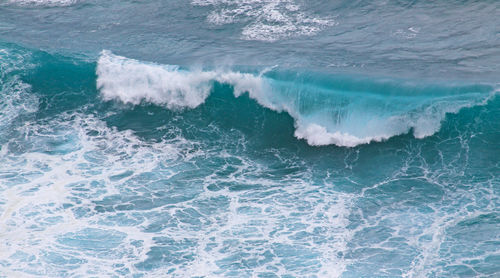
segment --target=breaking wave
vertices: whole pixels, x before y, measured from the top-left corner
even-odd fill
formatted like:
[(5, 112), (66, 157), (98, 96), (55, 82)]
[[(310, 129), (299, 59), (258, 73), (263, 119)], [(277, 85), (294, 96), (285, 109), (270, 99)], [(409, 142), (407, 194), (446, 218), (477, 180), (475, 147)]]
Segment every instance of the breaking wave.
[(97, 66), (97, 87), (105, 101), (115, 100), (136, 105), (143, 103), (150, 103), (174, 110), (193, 109), (203, 104), (217, 84), (232, 86), (234, 96), (239, 97), (246, 93), (262, 106), (278, 112), (286, 112), (295, 120), (295, 136), (313, 146), (330, 145), (353, 147), (357, 145), (383, 141), (395, 136), (411, 132), (417, 138), (423, 138), (435, 134), (448, 113), (456, 113), (463, 108), (486, 104), (497, 92), (492, 86), (480, 84), (454, 84), (450, 85), (430, 84), (419, 84), (408, 81), (346, 77), (313, 77), (314, 74), (284, 73), (271, 68), (257, 73), (222, 70), (188, 70), (178, 66), (147, 63), (115, 55), (108, 51), (102, 51)]

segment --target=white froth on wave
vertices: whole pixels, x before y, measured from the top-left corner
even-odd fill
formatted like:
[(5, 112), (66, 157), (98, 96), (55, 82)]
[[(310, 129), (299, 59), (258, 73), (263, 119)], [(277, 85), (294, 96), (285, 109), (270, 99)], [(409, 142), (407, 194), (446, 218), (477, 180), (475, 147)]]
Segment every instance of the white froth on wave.
[(238, 1), (220, 0), (194, 0), (191, 4), (201, 6), (212, 6), (215, 10), (210, 13), (207, 17), (207, 21), (216, 25), (230, 24), (238, 22), (243, 22), (247, 25), (242, 29), (242, 38), (246, 40), (275, 41), (289, 37), (307, 35), (313, 35), (325, 28), (336, 24), (334, 20), (330, 19), (313, 17), (308, 15), (300, 10), (300, 6), (292, 0), (275, 0), (271, 1), (249, 0)]
[(29, 61), (30, 57), (24, 53), (0, 49), (0, 134), (5, 131), (8, 131), (7, 127), (20, 115), (35, 112), (38, 108), (38, 99), (35, 95), (30, 93), (31, 86), (21, 80), (20, 76), (14, 72), (30, 69), (32, 66)]
[(31, 86), (21, 81), (18, 77), (15, 77), (5, 83), (0, 82), (0, 131), (2, 134), (4, 128), (8, 127), (16, 118), (23, 114), (36, 112), (38, 108), (38, 98), (34, 95), (29, 93)]
[(255, 94), (260, 91), (261, 79), (250, 74), (230, 72), (226, 73), (211, 71), (187, 71), (181, 70), (176, 66), (143, 63), (139, 61), (115, 55), (108, 51), (102, 51), (97, 68), (97, 86), (105, 100), (117, 100), (136, 105), (142, 102), (147, 102), (165, 106), (170, 109), (195, 108), (204, 102), (211, 91), (214, 80), (234, 86), (235, 94), (240, 94), (244, 92)]
[(299, 139), (305, 139), (309, 145), (318, 146), (329, 145), (334, 144), (340, 146), (353, 147), (357, 145), (370, 143), (372, 141), (381, 141), (389, 137), (383, 136), (361, 138), (351, 135), (347, 133), (343, 133), (339, 131), (332, 132), (328, 132), (326, 128), (320, 125), (314, 123), (310, 123), (312, 124), (299, 125), (294, 134)]
[(100, 90), (102, 95), (105, 100), (112, 100), (116, 99), (125, 103), (129, 103), (137, 105), (144, 101), (166, 106), (170, 109), (181, 108), (185, 107), (194, 108), (202, 104), (210, 92), (210, 83), (214, 76), (213, 74), (205, 72), (192, 73), (179, 71), (177, 67), (142, 63), (136, 60), (114, 55), (108, 51), (103, 51), (99, 59), (97, 69), (97, 86)]

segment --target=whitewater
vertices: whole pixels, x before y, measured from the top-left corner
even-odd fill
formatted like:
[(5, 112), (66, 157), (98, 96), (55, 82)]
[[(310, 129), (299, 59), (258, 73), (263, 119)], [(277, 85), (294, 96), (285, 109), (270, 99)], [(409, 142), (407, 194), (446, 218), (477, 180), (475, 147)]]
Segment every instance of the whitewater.
[(198, 0), (188, 1), (0, 0), (0, 277), (496, 277), (500, 275), (500, 31), (500, 6), (498, 1), (392, 1)]

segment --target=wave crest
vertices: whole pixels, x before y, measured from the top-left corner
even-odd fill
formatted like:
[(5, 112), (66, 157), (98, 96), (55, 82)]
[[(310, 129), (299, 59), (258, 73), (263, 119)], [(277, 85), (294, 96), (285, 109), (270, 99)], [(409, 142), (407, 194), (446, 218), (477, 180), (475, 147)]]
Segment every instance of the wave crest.
[(138, 104), (144, 101), (166, 106), (170, 109), (187, 107), (194, 108), (203, 103), (209, 93), (210, 87), (210, 81), (214, 78), (213, 74), (205, 72), (194, 73), (184, 72), (180, 72), (177, 67), (142, 63), (138, 61), (115, 55), (108, 51), (102, 51), (101, 55), (98, 61), (97, 72), (97, 86), (105, 100), (119, 100), (125, 103)]
[(261, 79), (253, 75), (245, 73), (206, 71), (191, 71), (181, 70), (178, 66), (150, 64), (112, 54), (110, 51), (102, 51), (97, 66), (97, 87), (100, 91), (104, 100), (117, 100), (136, 105), (142, 102), (147, 102), (165, 106), (170, 109), (195, 108), (202, 104), (208, 96), (215, 81), (232, 85), (236, 96), (248, 91), (257, 98), (262, 86)]

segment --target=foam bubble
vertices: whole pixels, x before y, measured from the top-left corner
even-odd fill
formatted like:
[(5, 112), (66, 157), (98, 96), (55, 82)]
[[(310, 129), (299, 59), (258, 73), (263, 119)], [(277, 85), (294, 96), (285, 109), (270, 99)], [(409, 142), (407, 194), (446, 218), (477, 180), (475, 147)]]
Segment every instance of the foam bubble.
[(313, 35), (325, 28), (336, 24), (332, 19), (318, 18), (310, 16), (305, 13), (300, 11), (300, 6), (293, 1), (287, 0), (262, 1), (258, 0), (231, 1), (225, 0), (196, 0), (191, 3), (201, 6), (212, 6), (216, 9), (207, 16), (207, 21), (213, 24), (220, 25), (238, 22), (245, 22), (246, 24), (242, 31), (242, 38), (246, 40), (274, 41), (294, 36), (308, 36)]
[(25, 6), (45, 6), (52, 7), (69, 6), (77, 3), (80, 0), (9, 0), (9, 2), (15, 4)]

